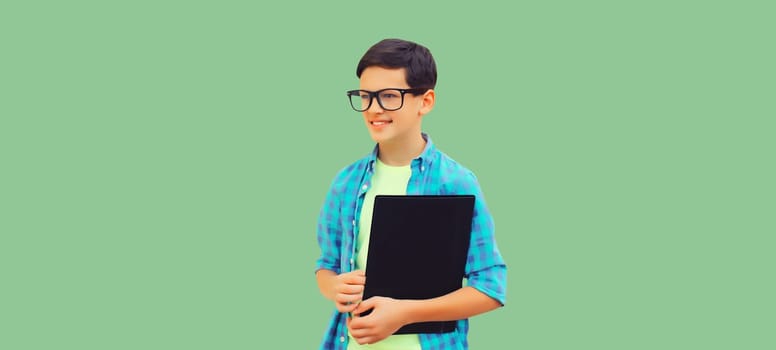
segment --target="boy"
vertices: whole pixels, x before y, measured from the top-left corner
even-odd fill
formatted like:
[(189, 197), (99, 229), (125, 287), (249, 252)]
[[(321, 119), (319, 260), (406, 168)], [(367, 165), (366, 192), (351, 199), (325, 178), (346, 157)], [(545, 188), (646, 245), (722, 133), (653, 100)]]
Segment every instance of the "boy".
[[(432, 110), (435, 100), (436, 66), (429, 49), (416, 43), (397, 39), (385, 39), (368, 49), (358, 64), (356, 74), (360, 81), (360, 89), (346, 92), (355, 111), (362, 112), (369, 134), (377, 144), (372, 153), (340, 171), (333, 180), (318, 219), (317, 238), (322, 252), (316, 264), (316, 278), (321, 293), (335, 303), (336, 309), (320, 349), (467, 349), (468, 318), (504, 306), (506, 287), (506, 267), (495, 243), (493, 222), (474, 174), (438, 150), (427, 135), (421, 132), (421, 118)], [(469, 252), (465, 270), (467, 285), (444, 296), (425, 300), (400, 300), (377, 296), (361, 301), (366, 277), (364, 273), (374, 197), (379, 194), (418, 195), (471, 194), (476, 195)], [(457, 329), (452, 333), (391, 335), (399, 328), (408, 323), (457, 320)], [(371, 309), (371, 314), (361, 317), (357, 315)]]

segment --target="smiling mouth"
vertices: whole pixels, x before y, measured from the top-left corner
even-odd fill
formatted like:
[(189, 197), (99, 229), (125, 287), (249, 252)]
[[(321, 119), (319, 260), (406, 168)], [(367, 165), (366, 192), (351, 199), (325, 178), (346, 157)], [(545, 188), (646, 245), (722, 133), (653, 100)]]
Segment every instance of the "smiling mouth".
[(371, 125), (376, 126), (381, 126), (386, 125), (392, 123), (392, 121), (391, 120), (388, 120), (384, 121), (374, 121), (370, 122)]

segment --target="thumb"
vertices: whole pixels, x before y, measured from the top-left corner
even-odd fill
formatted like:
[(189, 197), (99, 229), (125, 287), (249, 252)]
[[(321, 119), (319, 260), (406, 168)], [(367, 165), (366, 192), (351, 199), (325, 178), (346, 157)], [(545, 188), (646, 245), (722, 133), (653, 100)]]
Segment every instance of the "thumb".
[(370, 298), (368, 299), (363, 301), (359, 303), (359, 304), (354, 310), (352, 313), (357, 314), (359, 314), (374, 308), (375, 300), (374, 298)]

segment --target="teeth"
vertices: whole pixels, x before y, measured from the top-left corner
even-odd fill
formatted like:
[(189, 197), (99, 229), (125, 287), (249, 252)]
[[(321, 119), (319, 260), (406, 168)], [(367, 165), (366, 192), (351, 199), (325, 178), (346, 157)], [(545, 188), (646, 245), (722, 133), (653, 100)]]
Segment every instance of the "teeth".
[(372, 124), (378, 126), (390, 123), (387, 121), (373, 121)]

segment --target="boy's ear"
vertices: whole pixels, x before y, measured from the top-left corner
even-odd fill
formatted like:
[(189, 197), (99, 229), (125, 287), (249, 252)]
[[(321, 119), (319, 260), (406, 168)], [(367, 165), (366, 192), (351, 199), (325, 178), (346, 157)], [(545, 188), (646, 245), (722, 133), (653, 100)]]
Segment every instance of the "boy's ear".
[(422, 105), (420, 109), (420, 115), (424, 115), (428, 113), (433, 109), (435, 101), (435, 91), (432, 89), (430, 89), (424, 93), (422, 101)]

